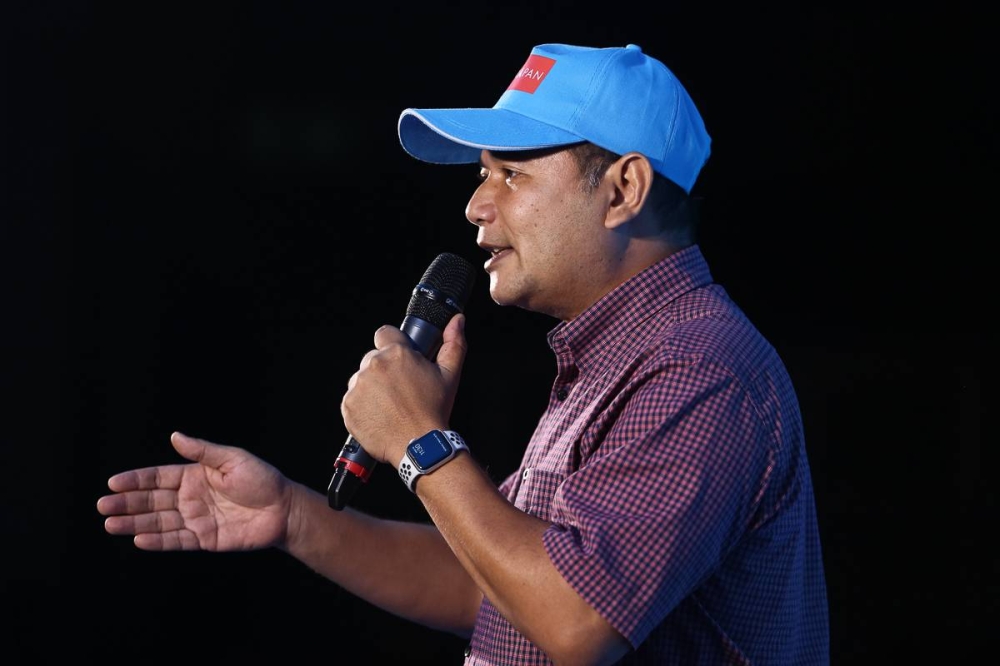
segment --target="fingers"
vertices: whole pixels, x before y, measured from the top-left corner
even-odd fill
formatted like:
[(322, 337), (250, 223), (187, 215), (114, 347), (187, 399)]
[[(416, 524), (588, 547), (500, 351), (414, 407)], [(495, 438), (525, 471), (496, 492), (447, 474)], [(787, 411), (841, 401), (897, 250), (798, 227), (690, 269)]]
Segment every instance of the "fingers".
[(98, 499), (97, 508), (99, 513), (106, 516), (121, 515), (135, 515), (153, 512), (173, 510), (177, 508), (177, 492), (173, 489), (159, 489), (155, 490), (141, 490), (122, 492), (112, 495), (104, 496)]
[(381, 349), (388, 345), (395, 343), (404, 345), (408, 347), (412, 346), (410, 339), (404, 334), (400, 328), (389, 325), (383, 325), (374, 333), (374, 343), (376, 349)]
[[(184, 472), (184, 465), (163, 465), (132, 470), (114, 475), (108, 479), (108, 486), (111, 490), (119, 493), (136, 490), (163, 489), (177, 490)], [(175, 431), (170, 438), (171, 444), (184, 458), (217, 468), (227, 459), (232, 448), (188, 436)]]
[(465, 317), (462, 313), (456, 315), (450, 320), (443, 333), (442, 345), (437, 355), (436, 361), (439, 366), (453, 377), (460, 374), (467, 351), (467, 343), (464, 335)]
[(104, 523), (105, 532), (114, 535), (134, 535), (134, 545), (143, 550), (159, 551), (170, 550), (200, 550), (201, 545), (196, 534), (189, 529), (183, 516), (175, 508), (177, 495), (175, 491), (156, 490), (152, 491), (136, 491), (103, 497), (98, 502), (98, 511), (107, 517)]
[[(106, 517), (103, 527), (111, 535), (134, 535), (134, 544), (142, 550), (198, 550), (203, 548), (195, 529), (205, 528), (204, 503), (199, 497), (193, 503), (190, 496), (183, 514), (179, 508), (180, 492), (197, 492), (199, 480), (204, 480), (205, 475), (237, 464), (246, 458), (238, 448), (220, 445), (176, 432), (170, 437), (173, 447), (185, 458), (201, 464), (195, 465), (189, 463), (142, 468), (120, 473), (109, 478), (108, 487), (114, 493), (97, 499), (97, 511)], [(184, 480), (187, 473), (191, 479)]]
[(183, 465), (166, 465), (132, 470), (114, 475), (108, 479), (108, 488), (118, 493), (137, 490), (165, 489), (175, 490), (179, 487), (183, 473)]
[(184, 519), (178, 511), (163, 511), (154, 513), (146, 513), (138, 515), (115, 515), (108, 517), (105, 521), (105, 530), (111, 535), (135, 535), (151, 533), (166, 533), (181, 530), (184, 526)]
[(158, 533), (147, 533), (137, 534), (133, 540), (134, 545), (139, 549), (148, 551), (201, 550), (201, 546), (195, 534), (188, 530), (181, 530), (172, 532)]
[(198, 537), (177, 508), (177, 494), (174, 490), (129, 491), (100, 498), (97, 505), (99, 513), (106, 516), (104, 527), (107, 533), (114, 535), (134, 535), (133, 544), (140, 549), (154, 551), (179, 550), (201, 550), (202, 546)]

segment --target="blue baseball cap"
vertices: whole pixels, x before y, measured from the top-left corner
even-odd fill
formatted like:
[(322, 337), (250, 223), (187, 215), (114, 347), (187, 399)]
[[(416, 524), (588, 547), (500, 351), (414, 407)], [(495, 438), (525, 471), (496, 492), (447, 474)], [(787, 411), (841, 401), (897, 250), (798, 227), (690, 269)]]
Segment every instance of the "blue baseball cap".
[(441, 164), (478, 163), (481, 149), (495, 151), (532, 150), (588, 141), (619, 155), (634, 151), (644, 154), (658, 172), (689, 192), (710, 153), (710, 139), (698, 110), (680, 82), (662, 62), (643, 53), (638, 45), (602, 48), (555, 44), (537, 45), (493, 108), (405, 109), (398, 120), (398, 133), (403, 149), (418, 160)]

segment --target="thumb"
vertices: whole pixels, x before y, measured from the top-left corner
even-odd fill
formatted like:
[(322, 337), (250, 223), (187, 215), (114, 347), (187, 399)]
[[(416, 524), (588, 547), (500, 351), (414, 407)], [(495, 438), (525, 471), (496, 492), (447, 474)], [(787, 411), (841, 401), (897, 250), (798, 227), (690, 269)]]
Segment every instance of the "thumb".
[(202, 439), (191, 437), (175, 430), (170, 437), (171, 444), (178, 453), (188, 460), (198, 462), (210, 467), (219, 468), (230, 456), (231, 447), (216, 444)]
[(458, 313), (450, 320), (443, 332), (442, 343), (436, 357), (436, 363), (451, 381), (455, 381), (460, 376), (467, 350), (466, 339), (464, 334), (465, 320), (465, 314)]

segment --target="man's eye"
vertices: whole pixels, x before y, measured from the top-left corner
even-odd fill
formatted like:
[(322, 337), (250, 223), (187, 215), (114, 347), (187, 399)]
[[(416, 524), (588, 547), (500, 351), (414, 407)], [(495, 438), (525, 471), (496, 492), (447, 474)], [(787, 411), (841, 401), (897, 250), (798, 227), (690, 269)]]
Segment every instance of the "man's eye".
[[(520, 172), (509, 168), (504, 168), (501, 170), (504, 175), (505, 182), (509, 183), (520, 175)], [(483, 168), (477, 173), (477, 178), (480, 182), (484, 182), (491, 176), (491, 170)]]

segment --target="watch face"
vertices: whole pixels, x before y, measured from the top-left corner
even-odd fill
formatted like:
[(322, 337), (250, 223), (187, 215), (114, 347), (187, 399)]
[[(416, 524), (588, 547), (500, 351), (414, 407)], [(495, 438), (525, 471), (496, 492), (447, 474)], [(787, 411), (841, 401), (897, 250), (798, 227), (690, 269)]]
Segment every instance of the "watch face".
[(432, 431), (410, 443), (407, 448), (410, 457), (416, 466), (422, 471), (427, 471), (448, 458), (452, 452), (452, 447), (443, 434), (437, 431)]

